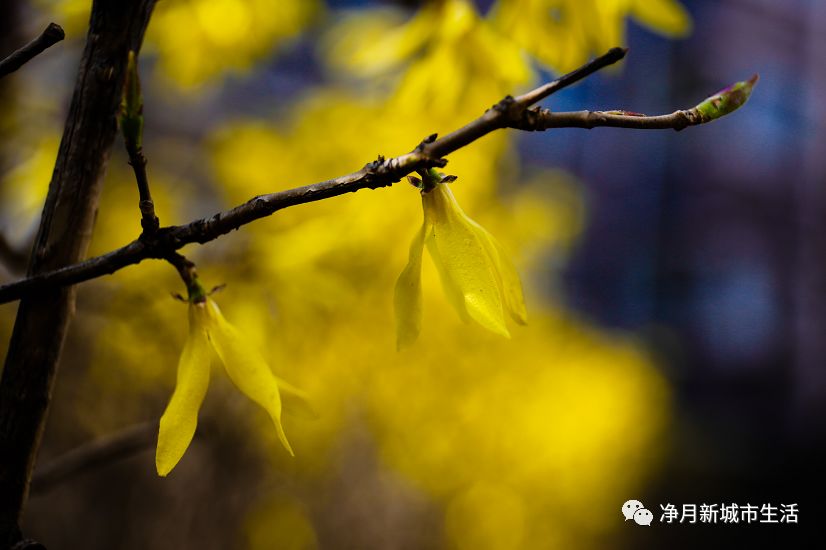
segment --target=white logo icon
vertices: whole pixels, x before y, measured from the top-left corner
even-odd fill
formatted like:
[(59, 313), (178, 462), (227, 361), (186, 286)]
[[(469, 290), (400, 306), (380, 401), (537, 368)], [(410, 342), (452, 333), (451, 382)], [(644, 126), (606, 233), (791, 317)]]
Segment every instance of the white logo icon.
[(653, 516), (652, 512), (644, 508), (642, 508), (637, 510), (634, 514), (633, 519), (638, 525), (649, 526), (653, 520)]
[(650, 526), (653, 519), (653, 515), (651, 511), (645, 508), (641, 501), (631, 499), (625, 502), (622, 507), (622, 512), (625, 518), (625, 521), (631, 520), (635, 521), (638, 525)]

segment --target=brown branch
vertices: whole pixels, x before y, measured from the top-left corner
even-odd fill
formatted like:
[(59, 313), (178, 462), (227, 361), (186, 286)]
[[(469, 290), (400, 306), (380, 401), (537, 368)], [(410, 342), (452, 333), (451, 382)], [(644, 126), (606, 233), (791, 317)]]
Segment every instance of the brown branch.
[(129, 163), (133, 168), (139, 193), (139, 207), (141, 214), (141, 224), (144, 234), (153, 234), (159, 227), (159, 220), (155, 213), (154, 203), (151, 194), (146, 170), (147, 160), (143, 153), (142, 144), (143, 122), (143, 101), (137, 63), (137, 54), (130, 50), (128, 57), (126, 78), (125, 79), (119, 121), (129, 159)]
[(200, 295), (201, 299), (206, 296), (198, 280), (196, 265), (184, 256), (176, 252), (170, 252), (164, 259), (176, 269), (182, 281), (187, 289), (188, 295), (186, 299), (177, 294), (173, 294), (173, 296), (183, 301), (190, 301), (196, 296)]
[(42, 33), (38, 37), (0, 61), (0, 79), (15, 71), (48, 48), (65, 38), (65, 32), (60, 26), (54, 23), (50, 23)]
[(696, 107), (688, 110), (679, 110), (667, 115), (650, 116), (622, 111), (595, 111), (555, 112), (545, 109), (530, 109), (525, 111), (524, 118), (517, 123), (513, 128), (528, 131), (542, 131), (554, 128), (579, 128), (590, 129), (598, 127), (613, 127), (617, 128), (650, 130), (661, 129), (671, 129), (679, 131), (687, 127), (702, 124), (709, 121), (704, 119)]
[(439, 139), (433, 134), (411, 152), (391, 159), (381, 157), (358, 171), (341, 177), (305, 186), (256, 197), (229, 210), (179, 226), (162, 227), (152, 235), (143, 234), (136, 240), (117, 250), (76, 264), (5, 285), (0, 286), (0, 303), (6, 303), (52, 285), (68, 285), (100, 277), (146, 259), (168, 259), (170, 255), (187, 244), (209, 242), (244, 225), (288, 207), (329, 198), (366, 188), (373, 189), (389, 186), (406, 175), (427, 167), (444, 166), (447, 162), (443, 157), (498, 129), (510, 128), (531, 131), (565, 127), (593, 128), (599, 126), (610, 126), (644, 129), (681, 129), (687, 126), (711, 121), (707, 116), (700, 116), (697, 107), (668, 115), (649, 117), (621, 111), (556, 113), (543, 109), (530, 109), (532, 104), (622, 58), (626, 50), (616, 48), (573, 72), (517, 98), (507, 97), (467, 125)]
[(459, 129), (450, 133), (435, 141), (426, 145), (424, 152), (433, 158), (441, 158), (461, 148), (495, 130), (508, 127), (508, 121), (520, 118), (522, 113), (531, 106), (557, 92), (624, 58), (628, 50), (621, 48), (613, 48), (604, 54), (592, 60), (575, 70), (514, 99), (508, 96), (480, 117)]
[(149, 234), (154, 233), (159, 227), (159, 219), (155, 212), (154, 202), (151, 195), (146, 170), (147, 161), (143, 153), (141, 148), (135, 149), (127, 146), (127, 152), (129, 156), (129, 163), (132, 167), (134, 172), (139, 193), (139, 207), (141, 214), (141, 224), (143, 231)]
[(516, 98), (516, 102), (525, 107), (535, 104), (562, 89), (589, 76), (594, 73), (623, 59), (628, 53), (628, 48), (614, 47), (603, 55), (575, 70), (551, 82), (545, 84), (531, 91)]
[(8, 288), (8, 300), (0, 300), (0, 304), (18, 299), (40, 289), (51, 286), (63, 286), (73, 284), (113, 273), (127, 266), (136, 264), (147, 258), (158, 258), (158, 255), (147, 255), (147, 247), (143, 241), (139, 239), (127, 245), (109, 253), (41, 274), (31, 276), (18, 282), (0, 286), (0, 296), (4, 296), (4, 289)]
[[(104, 171), (116, 131), (116, 121), (125, 73), (125, 61), (130, 50), (138, 52), (155, 0), (93, 0), (87, 38), (77, 75), (64, 131), (28, 268), (29, 277), (50, 272), (75, 263), (85, 256), (92, 232)], [(5, 550), (22, 538), (19, 528), (28, 492), (32, 472), (47, 416), (53, 386), (66, 332), (74, 311), (74, 290), (70, 287), (48, 287), (27, 295), (19, 305), (0, 383), (0, 550)]]
[(32, 493), (43, 493), (71, 477), (105, 464), (130, 456), (154, 445), (158, 429), (156, 422), (148, 422), (129, 427), (119, 432), (96, 439), (78, 447), (37, 468), (32, 478)]

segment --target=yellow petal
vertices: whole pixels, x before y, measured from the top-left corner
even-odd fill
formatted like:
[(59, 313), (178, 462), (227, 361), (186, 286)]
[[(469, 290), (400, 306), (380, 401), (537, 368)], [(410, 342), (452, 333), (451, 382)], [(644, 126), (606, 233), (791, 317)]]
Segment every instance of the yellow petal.
[(446, 184), (439, 184), (430, 192), (423, 194), (423, 206), (432, 228), (426, 236), (425, 242), (438, 270), (446, 293), (450, 301), (461, 315), (465, 312), (471, 318), (484, 327), (496, 333), (509, 337), (505, 323), (499, 282), (495, 266), (472, 222), (461, 209)]
[(230, 378), (239, 390), (266, 410), (274, 423), (280, 441), (290, 454), (295, 456), (285, 434), (281, 421), (282, 406), (277, 379), (266, 362), (260, 354), (243, 336), (237, 329), (225, 320), (214, 301), (207, 299), (208, 321), (207, 329), (211, 343), (222, 362)]
[(424, 46), (436, 29), (435, 25), (438, 14), (435, 7), (427, 7), (418, 11), (414, 17), (405, 21), (401, 10), (387, 9), (361, 10), (340, 15), (340, 20), (323, 42), (323, 51), (331, 64), (359, 74), (363, 76), (374, 76), (393, 69), (406, 62)]
[(166, 476), (180, 460), (191, 442), (197, 427), (198, 412), (208, 387), (210, 371), (209, 345), (205, 329), (203, 304), (196, 304), (189, 307), (189, 333), (179, 361), (176, 387), (169, 403), (160, 421), (156, 459), (156, 468), (159, 476)]
[(414, 238), (410, 246), (408, 263), (400, 275), (396, 283), (394, 297), (397, 339), (397, 349), (401, 350), (414, 343), (418, 336), (421, 328), (422, 306), (421, 277), (424, 242), (427, 226), (426, 221)]
[(475, 227), (489, 255), (492, 259), (496, 267), (499, 278), (501, 292), (505, 307), (515, 322), (525, 325), (527, 321), (527, 313), (523, 293), (521, 281), (514, 265), (500, 243), (485, 229), (471, 219), (471, 224)]

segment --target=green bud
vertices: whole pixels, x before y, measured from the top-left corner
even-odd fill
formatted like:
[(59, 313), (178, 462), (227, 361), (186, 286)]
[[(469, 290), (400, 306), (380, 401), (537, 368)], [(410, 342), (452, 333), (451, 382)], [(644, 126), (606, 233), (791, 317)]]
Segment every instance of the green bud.
[(745, 104), (758, 80), (759, 76), (755, 74), (749, 80), (737, 82), (706, 99), (695, 107), (701, 116), (704, 122), (708, 122), (720, 118), (733, 112)]
[(134, 51), (129, 52), (120, 113), (120, 125), (128, 150), (138, 151), (142, 146), (143, 112), (143, 103), (137, 65), (137, 58)]
[(208, 294), (199, 281), (197, 276), (194, 272), (190, 272), (189, 280), (187, 282), (188, 300), (191, 304), (205, 302)]
[(458, 176), (444, 174), (433, 168), (429, 168), (425, 170), (421, 170), (418, 172), (422, 177), (422, 179), (414, 178), (417, 181), (410, 181), (413, 185), (419, 188), (426, 193), (432, 191), (438, 184), (454, 182)]

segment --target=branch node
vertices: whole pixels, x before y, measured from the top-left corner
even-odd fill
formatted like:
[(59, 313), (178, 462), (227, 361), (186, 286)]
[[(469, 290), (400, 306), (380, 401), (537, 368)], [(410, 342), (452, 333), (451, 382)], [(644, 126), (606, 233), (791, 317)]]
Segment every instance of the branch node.
[(436, 141), (438, 134), (434, 133), (428, 136), (422, 140), (416, 148), (415, 151), (420, 152), (425, 152), (426, 146)]
[(385, 163), (386, 162), (385, 155), (379, 154), (376, 160), (369, 162), (365, 165), (363, 169), (368, 172), (373, 174), (377, 174)]
[(160, 225), (159, 218), (155, 215), (154, 204), (151, 198), (150, 199), (140, 200), (139, 203), (139, 209), (141, 213), (141, 225), (143, 230), (143, 234), (154, 234), (158, 230)]
[(536, 131), (540, 131), (544, 129), (541, 124), (542, 119), (552, 112), (550, 110), (537, 106), (535, 107), (523, 110), (518, 117), (509, 124), (510, 127), (521, 130), (533, 132)]
[(499, 102), (492, 106), (492, 110), (505, 114), (509, 114), (515, 103), (517, 103), (514, 97), (510, 95), (507, 95), (501, 100)]

